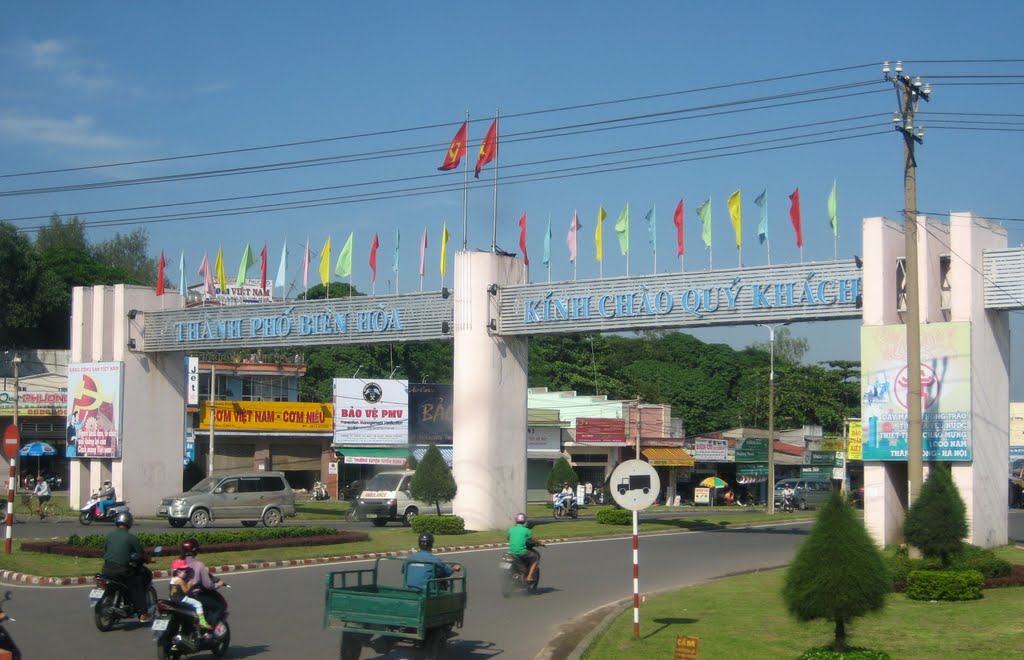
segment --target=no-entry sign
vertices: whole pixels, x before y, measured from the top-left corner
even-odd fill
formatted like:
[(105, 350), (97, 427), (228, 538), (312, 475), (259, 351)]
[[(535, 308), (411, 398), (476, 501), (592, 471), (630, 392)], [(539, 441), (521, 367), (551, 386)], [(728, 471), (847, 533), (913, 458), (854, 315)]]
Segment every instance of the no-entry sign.
[(20, 446), (20, 434), (17, 426), (12, 423), (5, 430), (3, 436), (3, 442), (4, 452), (8, 459), (13, 459), (17, 456)]

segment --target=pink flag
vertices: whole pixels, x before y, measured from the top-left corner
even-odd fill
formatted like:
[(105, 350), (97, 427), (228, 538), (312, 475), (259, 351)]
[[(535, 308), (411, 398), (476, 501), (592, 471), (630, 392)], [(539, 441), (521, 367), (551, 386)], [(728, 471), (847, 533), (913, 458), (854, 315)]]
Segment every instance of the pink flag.
[(425, 227), (422, 237), (420, 248), (420, 266), (419, 273), (422, 278), (425, 272), (425, 255), (427, 247), (427, 230)]
[(156, 286), (156, 296), (163, 296), (165, 293), (165, 270), (166, 264), (163, 250), (161, 252), (158, 264), (158, 272)]
[(308, 274), (310, 262), (310, 255), (309, 240), (307, 236), (307, 242), (305, 248), (303, 262), (303, 277), (304, 289), (308, 290), (309, 287), (308, 282)]
[(682, 256), (684, 253), (684, 203), (682, 199), (681, 199), (676, 208), (673, 220), (673, 222), (676, 228), (677, 238), (677, 256)]
[(575, 262), (577, 255), (577, 232), (582, 227), (578, 220), (578, 215), (576, 210), (574, 210), (573, 218), (569, 230), (567, 237), (567, 244), (570, 254), (569, 262)]
[(523, 257), (524, 265), (528, 266), (529, 262), (526, 243), (527, 225), (527, 216), (525, 212), (524, 213), (519, 221), (520, 232), (519, 243), (520, 250), (522, 251)]
[(261, 263), (260, 267), (261, 279), (261, 293), (267, 290), (266, 282), (267, 280), (267, 262), (268, 256), (266, 242), (261, 252)]
[(377, 233), (375, 233), (371, 245), (369, 259), (369, 263), (372, 273), (371, 283), (375, 283), (377, 271), (377, 253), (379, 246), (379, 238)]
[(216, 291), (213, 278), (213, 274), (209, 263), (208, 254), (205, 252), (198, 273), (203, 278), (204, 292), (209, 295), (214, 295)]

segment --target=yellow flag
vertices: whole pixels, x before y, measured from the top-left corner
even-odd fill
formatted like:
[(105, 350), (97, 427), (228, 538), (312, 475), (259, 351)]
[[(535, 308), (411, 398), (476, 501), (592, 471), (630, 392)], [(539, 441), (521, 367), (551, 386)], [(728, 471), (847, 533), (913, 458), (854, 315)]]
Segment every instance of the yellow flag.
[(222, 248), (218, 246), (218, 250), (215, 263), (215, 271), (221, 293), (227, 293), (227, 285)]
[(603, 222), (606, 218), (607, 214), (603, 207), (599, 207), (598, 217), (595, 232), (596, 255), (596, 259), (599, 263), (603, 261)]
[(446, 223), (444, 223), (443, 227), (441, 243), (440, 272), (443, 280), (446, 276), (447, 270), (447, 264), (446, 255), (448, 239), (451, 237), (446, 227)]
[(741, 247), (742, 240), (741, 225), (742, 227), (741, 210), (741, 191), (737, 190), (733, 194), (729, 196), (727, 203), (728, 209), (735, 234), (737, 248)]
[(330, 280), (330, 265), (331, 243), (330, 237), (328, 237), (321, 252), (319, 266), (318, 270), (322, 285), (327, 287)]

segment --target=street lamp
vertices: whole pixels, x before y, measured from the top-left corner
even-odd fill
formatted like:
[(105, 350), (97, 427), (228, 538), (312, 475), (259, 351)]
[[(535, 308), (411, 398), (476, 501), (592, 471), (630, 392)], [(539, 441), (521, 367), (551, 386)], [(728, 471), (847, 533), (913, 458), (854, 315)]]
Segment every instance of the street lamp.
[(768, 445), (768, 452), (767, 511), (769, 515), (774, 514), (774, 491), (775, 481), (774, 458), (774, 353), (775, 333), (777, 328), (789, 325), (789, 321), (773, 325), (767, 324), (756, 324), (760, 327), (768, 328), (769, 334), (770, 356), (769, 390)]

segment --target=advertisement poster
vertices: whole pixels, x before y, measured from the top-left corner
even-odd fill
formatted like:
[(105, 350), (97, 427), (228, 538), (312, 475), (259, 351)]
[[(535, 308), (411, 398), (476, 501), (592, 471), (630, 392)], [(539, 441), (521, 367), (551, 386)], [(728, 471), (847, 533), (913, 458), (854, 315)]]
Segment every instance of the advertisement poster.
[[(923, 459), (927, 461), (972, 461), (970, 354), (970, 324), (957, 322), (921, 325), (921, 405), (922, 413)], [(861, 331), (862, 365), (862, 460), (906, 460), (908, 452), (908, 425), (907, 398), (909, 389), (905, 325), (889, 326), (864, 326)]]
[[(333, 412), (331, 404), (303, 402), (236, 401), (220, 400), (215, 403), (216, 413), (214, 424), (215, 430), (279, 431), (292, 432), (331, 432), (333, 428)], [(209, 401), (204, 400), (199, 403), (199, 429), (210, 429), (211, 409)]]
[(696, 461), (705, 462), (724, 462), (728, 460), (728, 441), (724, 439), (696, 438), (694, 442), (694, 457)]
[(409, 406), (408, 381), (383, 379), (378, 380), (341, 378), (333, 380), (334, 417), (333, 425), (335, 445), (365, 444), (398, 445), (407, 445), (409, 429)]
[(848, 427), (847, 460), (863, 460), (862, 443), (863, 429), (860, 420), (848, 420)]
[(123, 394), (123, 365), (120, 361), (99, 363), (72, 363), (68, 365), (67, 448), (66, 456), (70, 458), (121, 458)]
[(409, 424), (409, 443), (419, 445), (437, 444), (442, 445), (451, 445), (453, 436), (452, 417), (453, 385), (449, 384), (416, 383), (408, 385), (408, 397), (410, 417)]

